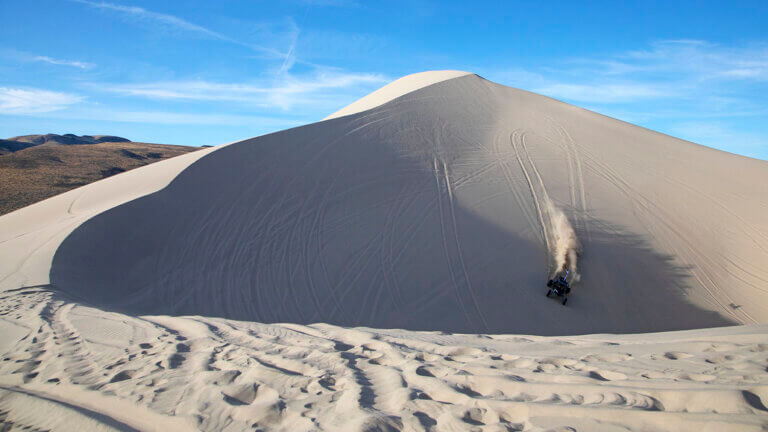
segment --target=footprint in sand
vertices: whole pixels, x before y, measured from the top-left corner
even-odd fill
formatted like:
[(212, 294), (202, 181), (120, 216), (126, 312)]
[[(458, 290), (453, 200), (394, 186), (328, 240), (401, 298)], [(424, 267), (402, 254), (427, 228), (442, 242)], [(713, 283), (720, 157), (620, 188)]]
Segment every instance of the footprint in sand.
[(582, 357), (580, 361), (587, 362), (605, 362), (610, 363), (626, 361), (631, 359), (633, 355), (626, 353), (609, 353), (600, 355), (592, 354)]
[(485, 425), (485, 419), (486, 409), (480, 408), (470, 408), (464, 412), (462, 419), (464, 422), (473, 425), (479, 425), (477, 426)]
[(557, 366), (554, 365), (550, 363), (542, 363), (544, 364), (539, 364), (536, 369), (532, 371), (538, 373), (545, 372), (551, 372), (557, 369)]
[(457, 392), (462, 393), (472, 398), (480, 398), (484, 396), (484, 395), (474, 390), (471, 386), (463, 384), (458, 384), (454, 386), (454, 388)]
[(712, 343), (709, 347), (703, 350), (703, 352), (712, 352), (729, 351), (737, 348), (738, 346), (739, 345), (728, 343)]
[(127, 380), (132, 379), (136, 373), (136, 371), (134, 370), (125, 370), (116, 374), (110, 379), (109, 383), (114, 383)]
[(412, 400), (418, 399), (427, 400), (432, 400), (432, 397), (428, 394), (420, 390), (416, 389), (413, 389), (409, 395), (409, 399)]
[(541, 360), (540, 364), (549, 364), (553, 365), (557, 367), (564, 367), (576, 365), (578, 362), (577, 360), (566, 358), (549, 358), (547, 359)]
[(416, 374), (420, 376), (432, 377), (436, 377), (435, 376), (432, 371), (428, 367), (424, 366), (419, 366), (416, 370)]
[(602, 381), (618, 381), (627, 379), (627, 376), (622, 373), (604, 370), (597, 370), (595, 371), (591, 371), (588, 376), (591, 378), (596, 379)]
[(423, 362), (431, 362), (436, 361), (439, 357), (436, 355), (423, 352), (418, 352), (420, 353), (415, 354), (414, 359)]
[(475, 357), (479, 355), (482, 351), (478, 349), (470, 347), (455, 347), (446, 353), (447, 356), (458, 357), (468, 356), (469, 357)]
[(707, 364), (708, 363), (717, 364), (721, 364), (725, 363), (730, 362), (736, 359), (736, 357), (732, 355), (721, 355), (713, 357), (706, 359)]
[(669, 351), (671, 352), (665, 352), (664, 357), (671, 360), (676, 360), (685, 359), (693, 357), (691, 354), (683, 352)]
[(227, 371), (214, 372), (213, 378), (206, 382), (215, 385), (229, 385), (233, 383), (242, 373), (238, 370), (225, 370)]
[(692, 373), (694, 374), (682, 374), (677, 378), (684, 380), (699, 382), (709, 382), (715, 380), (717, 377), (713, 375), (705, 374), (698, 374)]
[(222, 392), (225, 401), (231, 405), (249, 405), (254, 403), (267, 404), (271, 404), (277, 402), (279, 398), (277, 391), (262, 384), (252, 383), (248, 384), (236, 385)]
[(520, 359), (520, 357), (519, 355), (509, 354), (504, 353), (499, 355), (500, 359), (506, 361), (514, 361)]
[(518, 368), (522, 369), (525, 368), (529, 368), (535, 365), (537, 363), (533, 361), (533, 360), (525, 358), (522, 358), (511, 361), (507, 364), (513, 368)]

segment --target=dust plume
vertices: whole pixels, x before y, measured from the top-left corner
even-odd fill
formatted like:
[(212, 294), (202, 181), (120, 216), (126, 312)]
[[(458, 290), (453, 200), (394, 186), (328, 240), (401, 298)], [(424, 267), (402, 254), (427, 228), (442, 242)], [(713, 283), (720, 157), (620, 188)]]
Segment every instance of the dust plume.
[(551, 250), (554, 267), (553, 273), (553, 277), (558, 273), (566, 269), (570, 270), (569, 281), (576, 282), (580, 279), (580, 275), (578, 271), (578, 257), (581, 251), (579, 241), (573, 228), (564, 212), (550, 201), (547, 202), (547, 210), (549, 222), (549, 230)]

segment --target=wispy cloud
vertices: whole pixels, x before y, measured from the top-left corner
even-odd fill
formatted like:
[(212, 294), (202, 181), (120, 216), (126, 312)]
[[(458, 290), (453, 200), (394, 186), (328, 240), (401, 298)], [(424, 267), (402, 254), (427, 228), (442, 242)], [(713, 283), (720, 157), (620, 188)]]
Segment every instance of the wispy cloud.
[(211, 29), (188, 21), (180, 17), (168, 14), (151, 11), (137, 6), (129, 6), (111, 3), (102, 1), (98, 2), (90, 0), (73, 0), (97, 9), (116, 12), (139, 21), (157, 25), (167, 29), (174, 29), (225, 42), (237, 45), (281, 59), (288, 58), (289, 54), (284, 53), (279, 50), (257, 44), (247, 43)]
[(292, 33), (291, 42), (282, 64), (278, 71), (279, 75), (285, 73), (292, 68), (296, 61), (296, 57), (295, 50), (298, 40), (300, 33), (300, 29), (296, 24), (291, 18), (290, 22), (292, 29)]
[(95, 66), (94, 64), (85, 62), (66, 60), (56, 59), (46, 56), (34, 56), (31, 60), (35, 61), (48, 63), (56, 65), (61, 65), (74, 67), (82, 69), (89, 69)]
[(71, 105), (81, 102), (84, 98), (78, 95), (31, 88), (24, 89), (20, 88), (14, 88), (0, 87), (0, 113), (5, 114), (28, 114), (49, 112), (63, 109)]
[(0, 58), (6, 59), (20, 63), (29, 63), (40, 62), (55, 65), (73, 67), (85, 70), (93, 68), (96, 66), (95, 64), (76, 60), (57, 58), (19, 50), (12, 48), (0, 48)]
[(533, 89), (534, 91), (554, 97), (559, 98), (589, 102), (611, 103), (635, 101), (642, 99), (656, 99), (674, 97), (674, 92), (670, 89), (663, 89), (661, 86), (647, 83), (628, 83), (620, 83), (604, 84), (600, 83), (582, 84), (575, 84), (555, 83)]
[[(277, 74), (283, 74), (289, 71), (297, 64), (316, 69), (331, 69), (327, 66), (319, 64), (301, 57), (297, 54), (299, 37), (302, 28), (290, 17), (285, 20), (278, 20), (278, 23), (248, 22), (248, 37), (238, 38), (189, 21), (181, 17), (165, 13), (157, 12), (140, 7), (93, 0), (72, 0), (102, 11), (110, 11), (121, 15), (131, 21), (138, 22), (166, 31), (182, 32), (242, 47), (257, 53), (259, 58), (279, 61), (279, 66), (275, 66), (273, 72)], [(304, 13), (305, 17), (309, 6), (356, 6), (356, 3), (343, 0), (309, 0), (305, 5)], [(259, 40), (259, 43), (253, 43), (248, 40)], [(255, 33), (259, 36), (254, 37), (254, 28), (258, 29)]]
[(765, 157), (765, 153), (768, 148), (768, 140), (765, 136), (747, 131), (721, 120), (710, 120), (708, 121), (690, 121), (682, 122), (671, 125), (670, 132), (691, 141), (739, 154), (758, 158)]
[(726, 47), (700, 40), (670, 40), (651, 43), (647, 49), (626, 51), (600, 57), (570, 58), (544, 67), (533, 69), (512, 68), (494, 74), (506, 82), (550, 96), (578, 102), (610, 104), (647, 101), (657, 99), (714, 97), (716, 92), (727, 91), (728, 84), (738, 82), (746, 84), (768, 81), (768, 45)]
[(296, 126), (306, 123), (305, 119), (285, 117), (234, 114), (226, 113), (186, 112), (177, 112), (160, 110), (154, 111), (144, 111), (116, 109), (106, 106), (95, 108), (91, 106), (75, 110), (62, 111), (45, 115), (50, 118), (65, 119), (116, 122), (151, 124), (187, 125), (243, 126), (252, 126), (257, 125), (263, 128), (283, 128)]
[(178, 17), (172, 15), (149, 11), (143, 8), (135, 6), (127, 6), (105, 2), (99, 2), (87, 0), (74, 0), (80, 3), (85, 4), (94, 8), (114, 11), (128, 15), (141, 20), (149, 21), (159, 23), (164, 25), (207, 36), (212, 38), (224, 40), (229, 40), (231, 39), (219, 33), (199, 25), (190, 22)]
[(183, 100), (235, 102), (264, 107), (276, 107), (286, 109), (300, 103), (317, 103), (323, 99), (335, 101), (331, 94), (366, 86), (379, 85), (388, 81), (386, 77), (377, 74), (321, 72), (301, 77), (284, 75), (274, 80), (266, 80), (262, 82), (236, 83), (223, 83), (197, 80), (193, 81), (172, 81), (129, 84), (99, 83), (92, 85), (100, 90), (133, 96), (161, 100)]
[(304, 122), (300, 120), (276, 117), (258, 116), (254, 116), (231, 114), (189, 113), (146, 111), (117, 111), (102, 114), (97, 116), (104, 120), (139, 123), (174, 124), (189, 124), (198, 125), (202, 124), (224, 126), (258, 125), (261, 127), (288, 127), (300, 125)]
[(652, 43), (650, 49), (633, 51), (620, 55), (616, 61), (633, 64), (639, 71), (652, 72), (677, 72), (698, 80), (730, 79), (768, 80), (768, 46), (761, 44), (757, 44), (742, 46), (724, 46), (699, 40), (669, 40)]
[(521, 68), (517, 66), (491, 72), (491, 79), (577, 104), (599, 112), (699, 143), (742, 154), (765, 158), (768, 153), (768, 140), (764, 126), (758, 126), (751, 131), (745, 131), (742, 126), (766, 124), (758, 118), (768, 118), (768, 110), (762, 97), (768, 89), (768, 44), (754, 43), (728, 46), (700, 40), (683, 40), (654, 41), (643, 48), (605, 55), (558, 60), (535, 68)]

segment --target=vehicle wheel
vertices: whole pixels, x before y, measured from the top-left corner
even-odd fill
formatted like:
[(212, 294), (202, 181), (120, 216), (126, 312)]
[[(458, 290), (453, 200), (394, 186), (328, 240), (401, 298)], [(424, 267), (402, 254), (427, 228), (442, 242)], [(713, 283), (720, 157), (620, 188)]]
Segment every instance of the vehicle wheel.
[(550, 290), (547, 291), (546, 296), (546, 297), (550, 297), (550, 296), (552, 292), (551, 288)]
[(564, 298), (562, 302), (562, 305), (566, 305), (567, 299), (568, 298)]

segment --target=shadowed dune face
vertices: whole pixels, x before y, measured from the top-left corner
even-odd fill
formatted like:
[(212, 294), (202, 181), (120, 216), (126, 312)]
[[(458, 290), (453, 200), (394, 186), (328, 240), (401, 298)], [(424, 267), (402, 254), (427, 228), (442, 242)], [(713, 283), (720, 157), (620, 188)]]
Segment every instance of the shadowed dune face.
[[(700, 308), (688, 299), (705, 291), (688, 262), (675, 254), (674, 241), (668, 249), (659, 248), (659, 232), (643, 228), (653, 224), (652, 213), (631, 218), (626, 195), (633, 192), (623, 183), (611, 183), (593, 172), (601, 168), (597, 144), (581, 143), (561, 125), (578, 121), (571, 107), (537, 96), (492, 84), (475, 76), (465, 76), (431, 86), (365, 112), (248, 140), (216, 151), (194, 163), (163, 190), (104, 212), (80, 226), (65, 240), (54, 257), (50, 281), (58, 289), (102, 307), (134, 314), (204, 315), (263, 322), (328, 323), (339, 325), (487, 333), (576, 334), (603, 332), (643, 332), (727, 325), (738, 321), (721, 310)], [(571, 219), (585, 251), (580, 261), (582, 277), (566, 307), (544, 296), (551, 262), (539, 211), (545, 197), (560, 206)], [(591, 153), (589, 160), (578, 155), (580, 150)]]

